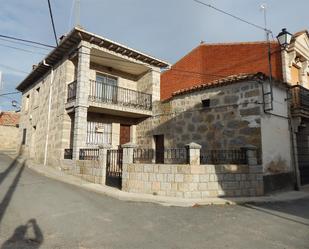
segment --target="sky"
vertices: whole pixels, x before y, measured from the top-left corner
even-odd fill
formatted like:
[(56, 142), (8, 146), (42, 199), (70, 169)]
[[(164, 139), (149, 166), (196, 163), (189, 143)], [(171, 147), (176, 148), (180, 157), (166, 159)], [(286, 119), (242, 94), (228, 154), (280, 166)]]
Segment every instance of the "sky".
[[(203, 41), (210, 43), (219, 42), (256, 41), (266, 39), (263, 31), (225, 15), (191, 0), (80, 0), (80, 25), (87, 30), (163, 60), (174, 63)], [(260, 9), (260, 5), (265, 3), (267, 7), (267, 20), (268, 28), (272, 30), (275, 38), (282, 28), (286, 28), (292, 33), (309, 28), (308, 16), (309, 0), (282, 0), (200, 0), (264, 27), (263, 13)], [(0, 0), (0, 34), (12, 36), (54, 45), (55, 41), (50, 19), (47, 0)], [(15, 88), (27, 75), (31, 71), (32, 65), (41, 61), (49, 50), (36, 48), (10, 42), (0, 39), (0, 69), (4, 86), (0, 93), (15, 92)], [(74, 5), (74, 0), (50, 0), (53, 12), (57, 36), (68, 33), (77, 22)], [(15, 100), (20, 101), (20, 94), (0, 97), (0, 110), (12, 110), (11, 101)], [(23, 51), (17, 50), (11, 47), (23, 49)]]

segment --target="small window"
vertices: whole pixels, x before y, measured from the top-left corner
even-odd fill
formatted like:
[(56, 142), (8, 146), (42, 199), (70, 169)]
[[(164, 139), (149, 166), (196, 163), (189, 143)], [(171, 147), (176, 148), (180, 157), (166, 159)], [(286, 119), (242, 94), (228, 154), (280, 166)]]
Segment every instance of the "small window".
[(210, 99), (203, 99), (202, 102), (202, 106), (205, 107), (210, 107)]
[(23, 129), (22, 140), (22, 145), (25, 145), (26, 143), (26, 134), (27, 130), (25, 129)]
[(28, 111), (29, 107), (30, 95), (28, 95), (26, 96), (25, 105), (25, 111)]

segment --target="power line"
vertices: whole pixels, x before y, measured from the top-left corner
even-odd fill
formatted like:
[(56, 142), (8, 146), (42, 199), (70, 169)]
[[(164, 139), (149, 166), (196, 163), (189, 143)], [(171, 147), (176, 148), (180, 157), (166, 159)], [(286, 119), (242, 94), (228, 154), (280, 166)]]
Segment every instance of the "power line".
[(10, 92), (8, 93), (0, 94), (0, 96), (15, 95), (21, 93), (19, 92)]
[(18, 44), (24, 46), (31, 47), (35, 48), (42, 49), (49, 51), (50, 51), (50, 49), (45, 47), (41, 47), (33, 45), (23, 43), (23, 42), (16, 41), (3, 38), (0, 38), (0, 40), (5, 41), (11, 43)]
[(191, 0), (202, 5), (206, 6), (215, 10), (219, 12), (229, 16), (240, 21), (245, 23), (254, 27), (262, 30), (268, 33), (272, 33), (272, 31), (266, 28), (246, 20), (242, 18), (228, 12), (218, 8), (210, 4), (208, 4), (198, 0)]
[(46, 54), (30, 50), (25, 49), (12, 46), (3, 44), (0, 43), (0, 46), (13, 49), (20, 51), (29, 53), (38, 54), (46, 56)]
[(47, 0), (48, 2), (49, 11), (51, 19), (52, 26), (55, 39), (56, 43), (57, 47), (58, 45), (58, 41), (55, 28), (54, 21), (54, 20), (51, 7), (50, 0)]
[(8, 69), (12, 71), (14, 71), (25, 74), (28, 74), (28, 72), (23, 71), (19, 69), (17, 69), (13, 67), (7, 65), (1, 64), (0, 63), (0, 67), (2, 67)]
[(30, 43), (42, 46), (51, 48), (55, 48), (55, 46), (50, 45), (34, 41), (30, 40), (23, 39), (11, 36), (4, 35), (0, 34), (0, 38), (1, 37), (13, 40), (21, 41), (26, 43)]

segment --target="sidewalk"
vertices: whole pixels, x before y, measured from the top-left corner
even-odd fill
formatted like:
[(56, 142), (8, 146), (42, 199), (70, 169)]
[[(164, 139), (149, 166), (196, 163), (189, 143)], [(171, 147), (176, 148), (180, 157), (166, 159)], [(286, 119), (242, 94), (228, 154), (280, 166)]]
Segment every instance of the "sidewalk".
[(192, 199), (187, 199), (172, 197), (156, 196), (148, 194), (137, 194), (124, 192), (118, 189), (88, 182), (77, 177), (65, 173), (59, 169), (59, 170), (50, 167), (39, 165), (26, 161), (26, 166), (31, 169), (49, 178), (79, 187), (87, 190), (92, 191), (112, 197), (120, 200), (127, 201), (146, 202), (159, 204), (165, 206), (190, 207), (200, 205), (236, 205), (250, 203), (250, 204), (255, 203), (276, 202), (291, 201), (304, 198), (309, 197), (309, 192), (308, 188), (305, 188), (300, 191), (290, 191), (262, 197), (245, 197), (223, 198)]

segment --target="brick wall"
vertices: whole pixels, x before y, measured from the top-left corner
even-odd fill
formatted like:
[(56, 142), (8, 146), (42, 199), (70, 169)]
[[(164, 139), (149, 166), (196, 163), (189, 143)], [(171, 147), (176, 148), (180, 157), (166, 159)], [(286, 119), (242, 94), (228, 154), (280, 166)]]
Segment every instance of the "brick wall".
[[(242, 43), (220, 44), (202, 44), (193, 50), (173, 65), (172, 69), (165, 72), (161, 75), (161, 99), (163, 100), (169, 98), (175, 91), (204, 83), (210, 82), (230, 75), (242, 73), (251, 73), (262, 72), (268, 75), (269, 74), (267, 53), (268, 49), (267, 43), (261, 42), (257, 42), (255, 43)], [(282, 67), (280, 50), (277, 43), (271, 43), (272, 57), (272, 73), (275, 78), (282, 79)]]

